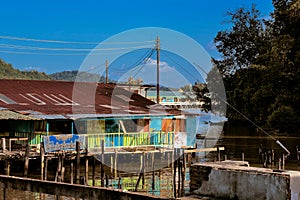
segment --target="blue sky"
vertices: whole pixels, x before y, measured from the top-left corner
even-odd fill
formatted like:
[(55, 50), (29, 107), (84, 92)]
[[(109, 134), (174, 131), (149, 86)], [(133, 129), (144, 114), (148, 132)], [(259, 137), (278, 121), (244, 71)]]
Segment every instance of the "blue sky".
[[(213, 39), (219, 30), (224, 30), (227, 25), (224, 21), (226, 18), (226, 11), (230, 10), (232, 11), (240, 7), (251, 7), (252, 3), (256, 4), (258, 9), (261, 11), (262, 17), (266, 17), (272, 10), (271, 0), (229, 0), (231, 1), (217, 0), (204, 1), (198, 0), (185, 1), (179, 0), (160, 0), (144, 1), (140, 0), (122, 1), (98, 1), (94, 0), (78, 1), (63, 1), (59, 0), (43, 1), (23, 1), (1, 1), (0, 5), (1, 9), (0, 16), (0, 36), (8, 36), (52, 40), (97, 42), (101, 42), (111, 36), (130, 29), (144, 27), (160, 27), (172, 29), (183, 33), (197, 41), (207, 50), (209, 54), (215, 57), (219, 56), (213, 46)], [(86, 56), (57, 56), (35, 55), (28, 55), (5, 53), (0, 53), (0, 58), (11, 64), (16, 68), (24, 70), (34, 69), (48, 73), (52, 73), (60, 71), (78, 69)], [(30, 44), (12, 40), (0, 39), (0, 44), (26, 45), (47, 47), (47, 44), (40, 44), (38, 43)], [(0, 46), (0, 51), (13, 51), (13, 49), (6, 49)], [(90, 45), (85, 48), (91, 48), (95, 46)], [(78, 48), (74, 44), (71, 48)]]

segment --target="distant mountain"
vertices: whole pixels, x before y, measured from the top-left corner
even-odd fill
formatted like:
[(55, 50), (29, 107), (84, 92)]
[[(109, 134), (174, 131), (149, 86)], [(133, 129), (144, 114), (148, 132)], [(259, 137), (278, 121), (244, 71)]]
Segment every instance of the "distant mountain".
[(0, 78), (3, 79), (19, 79), (38, 80), (51, 80), (51, 77), (50, 77), (46, 74), (43, 72), (39, 72), (35, 70), (25, 71), (23, 71), (13, 68), (12, 65), (5, 62), (1, 59), (0, 60)]
[[(48, 75), (54, 80), (72, 81), (76, 81), (89, 82), (94, 81), (105, 82), (105, 77), (93, 73), (81, 72), (77, 71), (79, 70), (73, 70), (71, 71), (64, 71), (55, 73)], [(111, 83), (116, 81), (108, 79), (110, 80), (107, 80)]]
[(52, 79), (57, 80), (71, 81), (75, 81), (78, 71), (76, 70), (72, 70), (74, 71), (66, 71), (54, 73), (49, 75)]

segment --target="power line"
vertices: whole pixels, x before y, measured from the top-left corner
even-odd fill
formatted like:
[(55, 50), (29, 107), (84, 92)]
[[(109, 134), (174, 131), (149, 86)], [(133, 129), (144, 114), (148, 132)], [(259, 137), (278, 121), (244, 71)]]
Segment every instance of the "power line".
[(151, 57), (153, 54), (155, 50), (156, 49), (152, 49), (152, 50), (144, 61), (144, 62), (139, 69), (135, 74), (134, 76), (133, 74), (133, 78), (138, 74), (145, 65), (147, 62), (150, 57), (151, 59)]
[(167, 55), (168, 54), (162, 51), (161, 52), (167, 57), (175, 64), (183, 70), (192, 77), (196, 79), (197, 81), (198, 79), (198, 77), (197, 77), (193, 74), (187, 70), (180, 64), (174, 60), (174, 59)]
[(85, 53), (87, 54), (79, 53), (75, 54), (69, 53), (50, 53), (34, 52), (18, 51), (12, 51), (0, 50), (0, 53), (15, 54), (21, 54), (34, 55), (38, 55), (55, 56), (84, 56), (91, 55), (89, 56), (98, 55), (103, 55), (120, 54), (124, 52), (108, 52), (92, 53)]
[(54, 40), (39, 39), (27, 38), (20, 37), (4, 36), (0, 36), (0, 38), (5, 39), (13, 40), (24, 41), (40, 42), (47, 43), (54, 43), (71, 44), (106, 44), (134, 44), (149, 43), (153, 43), (156, 42), (152, 40), (140, 41), (129, 41), (111, 42), (88, 42), (76, 41), (72, 41)]
[(19, 49), (24, 50), (22, 49), (33, 50), (41, 50), (58, 51), (77, 51), (75, 52), (82, 51), (107, 51), (122, 50), (133, 49), (146, 48), (153, 47), (153, 45), (135, 46), (130, 47), (112, 48), (96, 48), (92, 49), (82, 48), (58, 48), (40, 47), (30, 46), (16, 45), (0, 44), (0, 47), (7, 48), (15, 49)]

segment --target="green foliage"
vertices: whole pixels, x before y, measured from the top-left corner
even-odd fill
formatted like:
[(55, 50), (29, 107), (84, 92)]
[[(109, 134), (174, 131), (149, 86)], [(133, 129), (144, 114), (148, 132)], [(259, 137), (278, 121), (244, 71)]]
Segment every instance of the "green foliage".
[[(300, 116), (300, 30), (300, 11), (299, 0), (273, 0), (274, 11), (271, 15), (271, 20), (260, 21), (259, 13), (254, 7), (249, 11), (243, 8), (239, 9), (234, 13), (229, 13), (233, 27), (229, 30), (219, 32), (215, 39), (216, 45), (221, 55), (221, 59), (213, 61), (221, 73), (222, 73), (226, 89), (228, 102), (252, 120), (261, 125), (266, 125), (284, 132), (299, 132), (294, 123), (299, 122)], [(241, 119), (242, 117), (232, 109), (228, 109), (228, 117), (236, 119)]]
[(297, 131), (299, 120), (299, 119), (294, 110), (291, 106), (282, 106), (276, 109), (268, 116), (267, 123), (272, 127), (279, 130), (281, 132), (292, 132)]
[(1, 59), (0, 60), (0, 78), (3, 79), (20, 79), (39, 80), (50, 80), (51, 78), (47, 75), (45, 73), (36, 71), (36, 70), (25, 71), (21, 71), (12, 67), (12, 65), (5, 62)]

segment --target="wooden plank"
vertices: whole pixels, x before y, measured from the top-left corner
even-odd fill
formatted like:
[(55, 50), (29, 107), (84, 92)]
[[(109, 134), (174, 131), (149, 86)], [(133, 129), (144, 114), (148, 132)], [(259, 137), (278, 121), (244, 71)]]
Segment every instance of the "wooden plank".
[(184, 150), (184, 153), (188, 153), (201, 152), (217, 151), (219, 151), (217, 150), (221, 151), (225, 150), (225, 147), (221, 147), (217, 148), (216, 147), (214, 148), (206, 148), (196, 149), (188, 150)]

